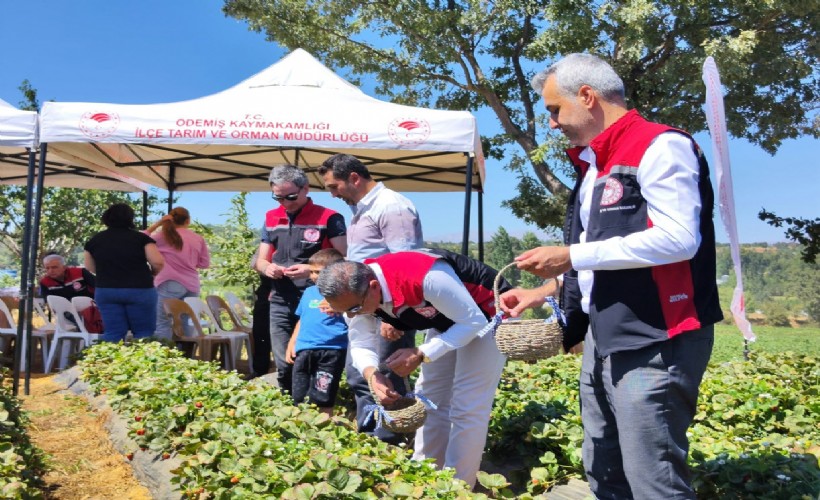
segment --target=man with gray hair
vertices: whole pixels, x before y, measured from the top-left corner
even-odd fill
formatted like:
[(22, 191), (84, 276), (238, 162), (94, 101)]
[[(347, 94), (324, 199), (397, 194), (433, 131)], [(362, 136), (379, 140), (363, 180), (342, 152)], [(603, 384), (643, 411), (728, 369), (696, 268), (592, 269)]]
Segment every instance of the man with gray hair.
[[(579, 390), (584, 434), (582, 454), (589, 485), (597, 498), (694, 499), (687, 463), (689, 445), (686, 433), (695, 415), (699, 386), (713, 348), (714, 324), (722, 319), (715, 280), (714, 200), (708, 166), (699, 147), (688, 134), (671, 127), (646, 121), (634, 110), (627, 110), (622, 80), (606, 62), (589, 54), (571, 54), (537, 75), (531, 83), (542, 96), (549, 115), (549, 126), (564, 133), (573, 148), (568, 151), (578, 177), (569, 199), (562, 246), (538, 247), (516, 257), (519, 268), (548, 279), (564, 273), (562, 303), (567, 317), (567, 346), (585, 339)], [(501, 295), (502, 309), (514, 316), (544, 302), (544, 289), (516, 289)]]
[[(344, 154), (335, 154), (326, 159), (318, 169), (318, 173), (322, 175), (326, 188), (333, 197), (342, 199), (352, 208), (353, 214), (347, 232), (348, 260), (359, 262), (388, 253), (417, 249), (423, 246), (422, 228), (417, 210), (410, 200), (373, 179), (367, 167), (355, 156)], [(356, 399), (358, 431), (369, 433), (388, 443), (399, 444), (404, 440), (403, 436), (395, 434), (382, 427), (377, 429), (372, 419), (368, 419), (364, 409), (374, 402), (367, 383), (358, 371), (352, 366), (349, 354), (346, 369), (347, 382)], [(381, 327), (381, 336), (378, 340), (378, 350), (381, 361), (385, 360), (397, 350), (415, 346), (415, 330), (401, 331), (384, 322)], [(394, 384), (402, 383), (400, 377), (392, 374)]]
[(74, 297), (81, 296), (94, 297), (95, 283), (95, 276), (84, 267), (67, 266), (63, 256), (56, 254), (50, 254), (43, 258), (43, 263), (45, 274), (39, 282), (39, 289), (40, 295), (44, 300), (50, 295), (57, 295), (70, 300)]
[[(481, 463), (494, 396), (506, 358), (498, 351), (493, 334), (480, 335), (489, 329), (488, 320), (495, 315), (493, 284), (497, 271), (478, 261), (446, 250), (433, 249), (390, 253), (361, 263), (348, 261), (334, 263), (323, 270), (317, 281), (318, 289), (334, 310), (346, 313), (351, 319), (348, 330), (349, 346), (353, 367), (363, 375), (378, 402), (388, 405), (400, 396), (390, 379), (378, 370), (382, 363), (378, 354), (379, 320), (389, 323), (403, 331), (411, 329), (428, 330), (421, 346), (398, 349), (383, 362), (399, 377), (406, 377), (416, 369), (422, 368), (413, 392), (424, 395), (438, 407), (428, 409), (426, 421), (415, 435), (413, 458), (434, 459), (438, 467), (453, 467), (456, 472), (455, 476), (473, 486)], [(509, 285), (502, 277), (499, 290), (510, 290)]]
[[(272, 168), (269, 178), (273, 198), (280, 206), (267, 212), (261, 233), (261, 241), (255, 267), (259, 273), (271, 279), (270, 308), (270, 344), (266, 346), (258, 339), (254, 339), (255, 347), (274, 354), (279, 388), (290, 395), (292, 387), (292, 365), (288, 363), (285, 356), (288, 343), (298, 318), (295, 314), (302, 293), (307, 286), (310, 271), (309, 258), (321, 249), (333, 247), (342, 254), (346, 254), (346, 230), (343, 216), (334, 211), (315, 204), (308, 196), (309, 190), (308, 180), (301, 168), (291, 165), (283, 165)], [(269, 366), (254, 366), (255, 375), (264, 375), (269, 370)], [(269, 360), (269, 356), (257, 356), (253, 359), (265, 358)]]

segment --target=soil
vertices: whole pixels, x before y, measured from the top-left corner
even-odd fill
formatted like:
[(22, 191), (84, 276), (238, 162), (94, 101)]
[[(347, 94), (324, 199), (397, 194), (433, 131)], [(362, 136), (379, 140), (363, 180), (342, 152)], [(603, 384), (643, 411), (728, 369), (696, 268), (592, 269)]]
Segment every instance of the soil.
[(114, 449), (104, 424), (110, 417), (110, 411), (94, 411), (85, 398), (64, 391), (65, 387), (55, 382), (53, 375), (32, 374), (29, 396), (24, 395), (24, 381), (20, 383), (19, 398), (30, 419), (29, 435), (33, 443), (49, 455), (49, 470), (44, 479), (46, 483), (45, 499), (61, 499), (104, 500), (115, 499), (148, 500), (152, 499), (150, 492), (135, 479), (127, 459)]

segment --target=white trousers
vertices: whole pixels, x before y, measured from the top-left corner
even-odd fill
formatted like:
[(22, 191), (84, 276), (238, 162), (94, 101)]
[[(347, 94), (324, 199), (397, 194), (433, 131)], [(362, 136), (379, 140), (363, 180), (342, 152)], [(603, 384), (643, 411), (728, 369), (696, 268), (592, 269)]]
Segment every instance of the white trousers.
[[(479, 469), (486, 440), (491, 409), (495, 394), (505, 362), (505, 357), (498, 351), (493, 335), (488, 334), (481, 338), (477, 337), (465, 346), (449, 352), (434, 362), (423, 364), (415, 389), (438, 406), (437, 410), (428, 409), (426, 422), (416, 433), (414, 459), (434, 458), (438, 467), (450, 467), (456, 470), (455, 476), (473, 486)], [(439, 334), (434, 330), (428, 330), (427, 336)]]

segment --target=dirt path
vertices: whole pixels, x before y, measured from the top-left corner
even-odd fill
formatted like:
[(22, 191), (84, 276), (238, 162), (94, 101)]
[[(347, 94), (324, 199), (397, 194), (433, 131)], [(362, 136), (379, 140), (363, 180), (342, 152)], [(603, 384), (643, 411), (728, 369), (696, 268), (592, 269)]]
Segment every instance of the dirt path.
[(64, 500), (108, 500), (112, 499), (151, 500), (150, 492), (135, 480), (130, 467), (123, 456), (113, 448), (104, 425), (107, 416), (92, 410), (83, 398), (59, 392), (63, 388), (55, 383), (50, 376), (32, 375), (30, 396), (23, 396), (23, 384), (21, 380), (20, 399), (31, 420), (29, 434), (34, 444), (50, 455), (49, 470), (44, 479), (47, 485), (46, 498)]

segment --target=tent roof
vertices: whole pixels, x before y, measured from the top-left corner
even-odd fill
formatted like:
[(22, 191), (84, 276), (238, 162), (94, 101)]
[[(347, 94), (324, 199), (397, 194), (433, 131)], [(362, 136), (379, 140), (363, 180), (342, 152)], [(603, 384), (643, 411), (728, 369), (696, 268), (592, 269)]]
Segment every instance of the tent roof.
[[(29, 150), (35, 147), (37, 142), (37, 112), (20, 110), (0, 99), (0, 185), (26, 185), (28, 176)], [(46, 164), (45, 169), (44, 185), (48, 187), (65, 187), (125, 191), (142, 191), (151, 188), (148, 184), (127, 178), (114, 172), (103, 175), (99, 172), (87, 168), (74, 166), (65, 163), (54, 155)]]
[(37, 117), (36, 112), (19, 110), (0, 98), (0, 147), (7, 148), (30, 148), (36, 145)]
[[(297, 49), (274, 65), (222, 92), (194, 100), (163, 104), (137, 105), (45, 102), (41, 116), (41, 140), (68, 162), (97, 170), (116, 171), (156, 186), (182, 191), (269, 191), (267, 177), (272, 166), (284, 163), (296, 164), (311, 173), (332, 153), (349, 153), (363, 160), (375, 178), (400, 191), (464, 191), (468, 158), (473, 157), (472, 189), (480, 190), (484, 179), (484, 162), (475, 118), (468, 112), (436, 110), (399, 105), (374, 99), (328, 69), (304, 50)], [(323, 188), (320, 177), (309, 174), (312, 187)]]

